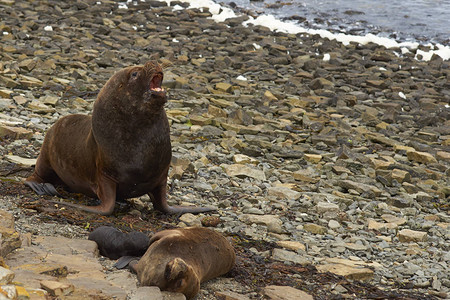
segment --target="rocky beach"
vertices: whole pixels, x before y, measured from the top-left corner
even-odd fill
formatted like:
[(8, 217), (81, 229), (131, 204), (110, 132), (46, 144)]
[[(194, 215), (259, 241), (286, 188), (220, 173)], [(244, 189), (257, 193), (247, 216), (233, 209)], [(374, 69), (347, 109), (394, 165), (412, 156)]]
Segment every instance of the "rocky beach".
[[(248, 15), (215, 22), (207, 8), (190, 10), (184, 2), (139, 1), (125, 6), (113, 1), (28, 1), (0, 0), (0, 299), (184, 299), (182, 294), (161, 293), (158, 288), (139, 286), (135, 275), (126, 270), (115, 270), (114, 262), (98, 255), (95, 243), (86, 238), (98, 226), (111, 225), (125, 232), (136, 230), (149, 234), (168, 228), (191, 226), (208, 226), (225, 235), (236, 249), (237, 262), (231, 273), (203, 284), (197, 299), (448, 299), (450, 295), (450, 105), (450, 63), (435, 55), (428, 61), (422, 61), (413, 48), (409, 51), (372, 44), (343, 44), (314, 35), (276, 33), (263, 26), (243, 25)], [(169, 204), (214, 206), (218, 212), (203, 214), (164, 215), (154, 210), (148, 196), (128, 200), (118, 205), (113, 215), (107, 217), (84, 213), (52, 203), (58, 197), (38, 196), (21, 183), (31, 174), (46, 132), (60, 117), (74, 113), (90, 114), (98, 91), (114, 72), (124, 67), (157, 59), (164, 67), (164, 86), (170, 98), (165, 109), (170, 122), (173, 156), (169, 179)], [(92, 204), (97, 202), (81, 195), (65, 193), (64, 200)]]

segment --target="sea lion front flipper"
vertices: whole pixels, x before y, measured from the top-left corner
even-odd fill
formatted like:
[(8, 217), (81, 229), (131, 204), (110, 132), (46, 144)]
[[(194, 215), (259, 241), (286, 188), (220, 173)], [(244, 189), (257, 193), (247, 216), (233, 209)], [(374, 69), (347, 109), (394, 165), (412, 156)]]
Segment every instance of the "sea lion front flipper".
[(53, 185), (49, 183), (39, 183), (31, 181), (25, 181), (24, 184), (32, 189), (36, 194), (41, 195), (60, 196), (60, 194), (58, 193)]
[(109, 177), (100, 174), (97, 180), (98, 186), (95, 192), (101, 202), (100, 205), (95, 206), (91, 206), (81, 205), (71, 203), (56, 201), (50, 201), (50, 202), (79, 209), (87, 212), (96, 213), (103, 215), (111, 215), (114, 210), (116, 199), (116, 189), (117, 185), (115, 181)]
[(117, 268), (118, 269), (123, 269), (127, 267), (129, 267), (130, 270), (134, 272), (136, 272), (134, 268), (135, 265), (139, 259), (139, 257), (129, 256), (122, 256), (113, 266)]

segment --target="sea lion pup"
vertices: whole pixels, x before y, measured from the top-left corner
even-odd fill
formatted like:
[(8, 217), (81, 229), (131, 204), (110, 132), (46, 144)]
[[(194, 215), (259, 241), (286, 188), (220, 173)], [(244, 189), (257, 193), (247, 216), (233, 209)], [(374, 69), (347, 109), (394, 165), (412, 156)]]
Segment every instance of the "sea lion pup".
[(150, 286), (158, 286), (161, 290), (182, 293), (189, 299), (193, 298), (199, 291), (201, 283), (224, 274), (231, 270), (235, 263), (235, 253), (233, 247), (224, 236), (212, 230), (205, 228), (192, 227), (188, 228), (183, 228), (167, 230), (156, 233), (150, 240), (150, 246), (142, 258), (136, 263), (130, 263), (131, 269), (135, 271), (141, 285)]
[(154, 208), (165, 213), (198, 213), (215, 210), (208, 208), (169, 206), (166, 197), (167, 176), (171, 159), (171, 149), (169, 125), (164, 106), (167, 101), (166, 92), (161, 86), (163, 78), (162, 68), (155, 62), (151, 61), (142, 66), (133, 66), (120, 70), (111, 77), (101, 90), (94, 104), (92, 116), (78, 114), (62, 117), (47, 132), (33, 173), (24, 183), (40, 194), (58, 195), (52, 184), (61, 184), (71, 191), (81, 193), (91, 197), (98, 197), (101, 203), (96, 206), (87, 206), (61, 202), (61, 204), (81, 209), (85, 211), (108, 215), (113, 212), (116, 200), (137, 197), (147, 193), (152, 200)]
[(128, 233), (124, 233), (113, 227), (107, 226), (102, 226), (97, 228), (89, 234), (88, 240), (96, 241), (100, 254), (111, 259), (118, 259), (125, 256), (141, 256), (145, 253), (149, 246), (150, 240), (146, 234), (136, 231)]

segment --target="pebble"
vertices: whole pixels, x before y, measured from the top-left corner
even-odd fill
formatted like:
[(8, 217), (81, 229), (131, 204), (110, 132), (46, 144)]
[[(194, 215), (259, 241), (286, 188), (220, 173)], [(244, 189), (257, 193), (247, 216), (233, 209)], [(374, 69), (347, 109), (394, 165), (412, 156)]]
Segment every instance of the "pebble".
[(40, 282), (41, 288), (49, 292), (50, 295), (54, 297), (66, 296), (71, 294), (74, 290), (74, 286), (71, 284), (63, 283), (56, 281), (44, 280)]
[(427, 236), (428, 237), (426, 232), (416, 231), (408, 229), (403, 229), (398, 233), (398, 237), (401, 243), (402, 242), (412, 242), (410, 241), (418, 242), (422, 242), (427, 240)]
[(313, 300), (314, 298), (310, 295), (300, 290), (291, 287), (285, 286), (268, 286), (264, 288), (264, 293), (269, 299), (278, 300)]
[(5, 268), (1, 267), (0, 268), (0, 285), (5, 285), (10, 284), (13, 279), (15, 275), (14, 272), (11, 271)]

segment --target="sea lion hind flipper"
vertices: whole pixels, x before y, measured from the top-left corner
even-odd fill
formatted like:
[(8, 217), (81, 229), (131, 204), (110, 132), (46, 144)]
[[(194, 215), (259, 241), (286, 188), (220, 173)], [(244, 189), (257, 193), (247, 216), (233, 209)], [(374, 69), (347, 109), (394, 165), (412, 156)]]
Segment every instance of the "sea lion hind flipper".
[(132, 271), (135, 272), (134, 266), (137, 262), (139, 259), (139, 257), (131, 256), (122, 256), (113, 266), (117, 268), (118, 269), (123, 269), (127, 267)]
[(168, 205), (166, 197), (166, 195), (160, 195), (159, 198), (154, 197), (151, 193), (148, 193), (155, 209), (168, 214), (181, 214), (190, 213), (194, 214), (215, 211), (217, 211), (217, 208), (209, 207), (184, 206), (172, 206)]
[(24, 184), (32, 189), (36, 194), (41, 195), (60, 196), (60, 194), (58, 193), (53, 185), (49, 183), (39, 183), (31, 181), (25, 181)]
[(206, 207), (186, 206), (167, 206), (166, 210), (163, 210), (163, 212), (171, 214), (181, 214), (190, 213), (195, 214), (207, 212), (217, 211), (217, 208), (210, 207)]
[(159, 186), (148, 194), (152, 202), (155, 209), (168, 214), (179, 214), (190, 213), (194, 214), (208, 212), (213, 211), (217, 211), (217, 208), (207, 207), (185, 206), (170, 206), (167, 202), (166, 183), (165, 181), (163, 185)]

